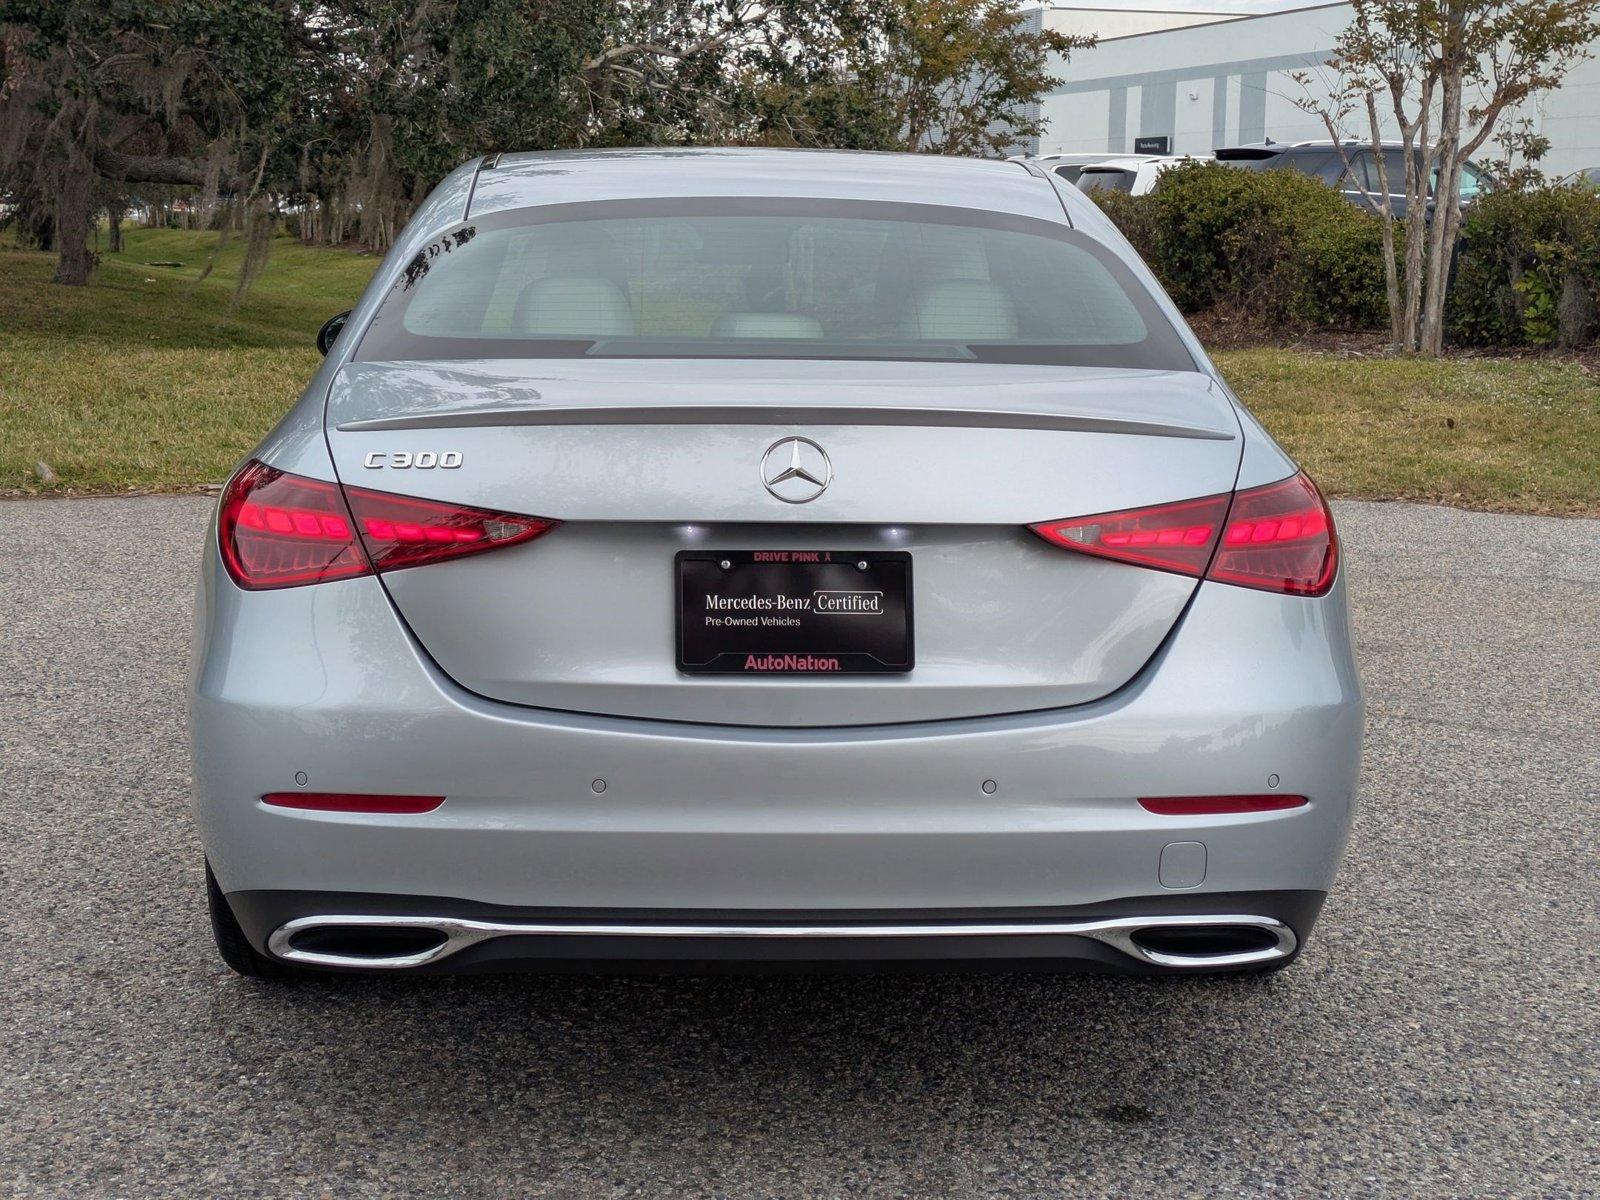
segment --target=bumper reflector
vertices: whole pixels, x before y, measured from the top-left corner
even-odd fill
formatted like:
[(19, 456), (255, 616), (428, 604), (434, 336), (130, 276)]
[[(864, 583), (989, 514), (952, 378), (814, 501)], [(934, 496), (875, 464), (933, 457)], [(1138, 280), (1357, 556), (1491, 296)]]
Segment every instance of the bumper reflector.
[(1302, 795), (1276, 794), (1250, 795), (1198, 796), (1139, 798), (1139, 804), (1148, 811), (1162, 815), (1183, 816), (1249, 813), (1297, 808), (1308, 804), (1308, 798)]
[(433, 811), (441, 806), (444, 800), (443, 796), (380, 795), (334, 793), (295, 792), (291, 793), (270, 793), (262, 796), (263, 803), (271, 806), (314, 811), (391, 814), (419, 814)]

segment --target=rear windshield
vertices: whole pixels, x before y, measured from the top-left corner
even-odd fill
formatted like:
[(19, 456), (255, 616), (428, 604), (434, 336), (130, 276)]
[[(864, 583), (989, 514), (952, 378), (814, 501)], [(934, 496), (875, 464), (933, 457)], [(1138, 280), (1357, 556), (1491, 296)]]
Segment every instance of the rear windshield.
[(1077, 180), (1077, 186), (1085, 191), (1103, 190), (1127, 193), (1132, 191), (1135, 178), (1135, 172), (1118, 169), (1107, 169), (1085, 168)]
[(1112, 252), (1062, 223), (939, 206), (840, 201), (658, 200), (557, 205), (495, 213), (448, 232), (415, 256), (384, 301), (357, 350), (359, 360), (586, 357), (736, 357), (964, 360), (1195, 370), (1193, 360), (1148, 293)]

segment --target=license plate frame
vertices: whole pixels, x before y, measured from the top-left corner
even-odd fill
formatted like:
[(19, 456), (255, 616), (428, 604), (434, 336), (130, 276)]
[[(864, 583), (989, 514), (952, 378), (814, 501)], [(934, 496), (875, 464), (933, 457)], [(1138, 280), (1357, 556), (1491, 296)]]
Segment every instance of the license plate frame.
[[(684, 550), (674, 557), (676, 666), (683, 674), (757, 678), (905, 674), (915, 666), (912, 559), (910, 552), (875, 550)], [(727, 590), (708, 591), (709, 584), (723, 584)]]

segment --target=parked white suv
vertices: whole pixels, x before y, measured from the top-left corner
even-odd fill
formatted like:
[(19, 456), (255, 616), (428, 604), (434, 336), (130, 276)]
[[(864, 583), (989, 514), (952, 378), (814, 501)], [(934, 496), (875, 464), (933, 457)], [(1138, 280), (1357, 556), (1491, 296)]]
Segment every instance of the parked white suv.
[(1013, 156), (1012, 161), (1025, 161), (1036, 165), (1070, 183), (1076, 183), (1085, 167), (1128, 158), (1139, 161), (1148, 156), (1120, 155), (1110, 155), (1099, 152), (1075, 152), (1044, 155), (1031, 155)]
[(1108, 190), (1143, 196), (1153, 191), (1161, 174), (1177, 166), (1211, 160), (1211, 155), (1184, 156), (1122, 156), (1098, 161), (1081, 167), (1074, 182), (1083, 191)]

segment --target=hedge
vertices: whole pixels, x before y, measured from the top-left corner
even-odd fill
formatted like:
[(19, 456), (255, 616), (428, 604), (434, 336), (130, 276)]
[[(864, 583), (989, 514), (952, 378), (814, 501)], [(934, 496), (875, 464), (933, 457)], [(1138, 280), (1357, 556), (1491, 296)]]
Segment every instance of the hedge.
[[(1166, 172), (1154, 193), (1140, 197), (1098, 192), (1093, 197), (1136, 247), (1183, 311), (1194, 314), (1222, 308), (1267, 326), (1322, 326), (1383, 330), (1389, 327), (1383, 280), (1380, 218), (1355, 207), (1322, 181), (1292, 170), (1252, 171), (1199, 162)], [(1484, 346), (1581, 346), (1600, 335), (1600, 190), (1570, 186), (1512, 190), (1484, 195), (1466, 212), (1446, 315), (1452, 342)]]
[(1270, 325), (1387, 326), (1379, 219), (1352, 206), (1324, 182), (1296, 171), (1252, 171), (1198, 162), (1166, 171), (1154, 193), (1140, 197), (1098, 192), (1093, 195), (1148, 262), (1181, 309), (1196, 313), (1223, 306)]
[(1597, 335), (1596, 305), (1600, 298), (1600, 192), (1591, 186), (1566, 186), (1491, 193), (1478, 200), (1466, 213), (1447, 311), (1448, 329), (1454, 342), (1487, 346), (1556, 346), (1571, 348), (1591, 343)]

